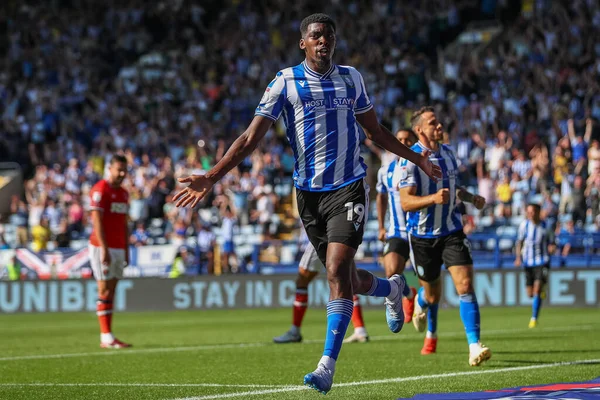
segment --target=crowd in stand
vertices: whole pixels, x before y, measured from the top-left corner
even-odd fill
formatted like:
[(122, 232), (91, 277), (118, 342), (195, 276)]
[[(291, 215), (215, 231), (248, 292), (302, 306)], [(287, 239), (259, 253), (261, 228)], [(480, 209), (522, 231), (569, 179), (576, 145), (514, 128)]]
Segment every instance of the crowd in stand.
[[(337, 63), (354, 65), (361, 71), (381, 122), (395, 131), (407, 125), (412, 110), (429, 102), (436, 105), (461, 163), (463, 182), (477, 188), (491, 206), (484, 213), (500, 224), (523, 212), (523, 204), (536, 198), (561, 230), (572, 220), (574, 230), (599, 224), (600, 200), (600, 45), (594, 40), (600, 28), (600, 7), (588, 1), (536, 1), (531, 10), (524, 5), (514, 20), (502, 1), (404, 1), (376, 0), (333, 1), (322, 9), (311, 0), (265, 2), (177, 0), (146, 2), (139, 0), (105, 1), (81, 0), (44, 3), (10, 1), (0, 15), (0, 28), (8, 32), (0, 41), (4, 57), (0, 73), (0, 153), (21, 165), (27, 178), (24, 198), (13, 197), (10, 214), (2, 219), (4, 231), (9, 224), (17, 232), (10, 244), (0, 234), (0, 246), (23, 246), (33, 240), (33, 250), (43, 250), (52, 238), (60, 246), (90, 233), (85, 211), (90, 187), (102, 177), (108, 159), (113, 152), (123, 152), (129, 161), (129, 175), (124, 184), (131, 197), (130, 217), (134, 224), (131, 245), (148, 244), (152, 220), (163, 221), (160, 228), (169, 241), (179, 244), (202, 231), (202, 226), (219, 226), (232, 212), (237, 225), (253, 224), (274, 235), (279, 222), (275, 212), (281, 199), (290, 193), (294, 163), (281, 123), (274, 126), (256, 152), (219, 183), (198, 212), (175, 208), (169, 199), (178, 191), (177, 177), (205, 171), (215, 164), (247, 125), (267, 84), (281, 68), (299, 63), (303, 56), (297, 48), (299, 21), (310, 12), (325, 11), (338, 21)], [(498, 19), (508, 23), (499, 41), (477, 58), (464, 50), (446, 56), (442, 50), (471, 20)], [(366, 160), (375, 172), (379, 161), (364, 147)]]

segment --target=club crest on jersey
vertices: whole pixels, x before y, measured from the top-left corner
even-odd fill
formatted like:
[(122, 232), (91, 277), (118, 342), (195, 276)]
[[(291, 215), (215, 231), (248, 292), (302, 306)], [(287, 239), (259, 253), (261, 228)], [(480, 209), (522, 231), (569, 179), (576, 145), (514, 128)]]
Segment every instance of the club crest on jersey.
[(351, 76), (347, 75), (342, 75), (341, 74), (342, 78), (347, 85), (353, 88), (355, 87), (354, 82)]
[(403, 180), (407, 179), (408, 175), (408, 171), (406, 167), (402, 167), (400, 170), (400, 179)]

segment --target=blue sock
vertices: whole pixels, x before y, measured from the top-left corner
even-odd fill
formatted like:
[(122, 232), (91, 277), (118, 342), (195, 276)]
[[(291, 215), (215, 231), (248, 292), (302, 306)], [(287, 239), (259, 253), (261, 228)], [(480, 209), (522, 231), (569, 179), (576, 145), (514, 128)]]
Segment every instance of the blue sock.
[(323, 355), (330, 357), (335, 360), (337, 360), (347, 328), (351, 319), (353, 311), (353, 301), (349, 299), (342, 299), (330, 300), (327, 305), (327, 329)]
[(532, 312), (532, 318), (533, 318), (537, 319), (541, 308), (542, 300), (540, 296), (541, 295), (535, 295), (534, 299), (533, 297)]
[(410, 288), (411, 287), (407, 284), (409, 283), (406, 283), (403, 289), (403, 295), (404, 297), (408, 297), (411, 291)]
[(427, 315), (428, 323), (428, 331), (432, 333), (436, 333), (437, 329), (438, 312), (439, 304), (433, 304), (429, 306)]
[(425, 299), (424, 287), (420, 287), (417, 294), (417, 299), (419, 306), (426, 310), (430, 305)]
[(373, 278), (371, 287), (365, 295), (369, 296), (380, 297), (386, 297), (390, 295), (391, 291), (391, 285), (388, 279), (383, 278), (379, 278), (373, 275), (372, 278)]
[(475, 293), (468, 293), (460, 296), (460, 315), (464, 325), (468, 342), (470, 344), (478, 343), (480, 339), (480, 312)]

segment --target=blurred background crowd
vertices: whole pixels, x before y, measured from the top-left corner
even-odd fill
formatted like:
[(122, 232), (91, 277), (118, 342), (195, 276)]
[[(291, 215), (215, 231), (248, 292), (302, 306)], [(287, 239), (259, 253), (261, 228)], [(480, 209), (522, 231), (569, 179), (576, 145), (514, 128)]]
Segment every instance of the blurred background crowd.
[[(297, 46), (300, 20), (309, 12), (326, 12), (336, 20), (339, 31), (335, 62), (354, 66), (362, 73), (381, 122), (393, 131), (407, 126), (412, 110), (426, 104), (434, 104), (446, 129), (446, 139), (454, 148), (460, 160), (463, 183), (485, 197), (489, 205), (482, 213), (468, 212), (467, 231), (487, 230), (520, 223), (527, 201), (538, 201), (555, 232), (597, 231), (600, 227), (600, 41), (600, 7), (597, 0), (550, 1), (464, 0), (333, 0), (325, 5), (315, 1), (167, 0), (147, 3), (141, 0), (57, 0), (42, 2), (6, 0), (0, 10), (0, 161), (19, 163), (25, 177), (24, 194), (11, 197), (9, 210), (0, 221), (0, 248), (31, 247), (34, 251), (69, 246), (72, 241), (86, 238), (91, 228), (86, 216), (89, 189), (102, 177), (110, 155), (121, 151), (129, 158), (129, 175), (124, 184), (131, 196), (132, 246), (167, 243), (186, 245), (191, 237), (198, 246), (209, 250), (217, 239), (232, 243), (233, 235), (260, 234), (261, 240), (296, 239), (298, 225), (292, 207), (292, 176), (294, 161), (280, 122), (274, 126), (256, 152), (219, 183), (197, 211), (175, 208), (169, 200), (178, 190), (177, 177), (210, 169), (248, 124), (265, 87), (279, 69), (299, 63), (304, 58)], [(482, 49), (452, 45), (468, 25), (483, 21), (500, 26), (499, 34)], [(370, 186), (381, 163), (377, 147), (366, 140), (363, 155), (371, 169)]]

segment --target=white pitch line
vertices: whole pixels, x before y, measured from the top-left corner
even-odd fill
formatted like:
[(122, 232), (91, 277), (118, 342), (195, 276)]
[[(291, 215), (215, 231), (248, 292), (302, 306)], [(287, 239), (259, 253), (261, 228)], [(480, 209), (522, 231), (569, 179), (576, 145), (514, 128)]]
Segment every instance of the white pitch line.
[(112, 383), (108, 382), (90, 383), (57, 383), (34, 382), (30, 383), (0, 383), (0, 387), (218, 387), (241, 388), (289, 388), (291, 385), (272, 385), (250, 384), (229, 384), (207, 383), (184, 383), (180, 384), (176, 383)]
[[(334, 384), (333, 388), (368, 385), (396, 383), (434, 379), (439, 379), (462, 376), (478, 375), (529, 370), (568, 366), (600, 363), (600, 359), (591, 359), (587, 360), (580, 360), (568, 362), (562, 362), (547, 364), (491, 369), (482, 369), (474, 371), (469, 371), (415, 376), (363, 381), (359, 381)], [(195, 397), (179, 398), (173, 400), (203, 400), (242, 397), (276, 393), (281, 393), (304, 390), (310, 390), (310, 388), (303, 386), (291, 386), (287, 388), (282, 388), (252, 391), (219, 394)]]
[[(171, 352), (198, 351), (263, 347), (272, 345), (272, 342), (258, 342), (256, 343), (243, 343), (221, 344), (178, 347), (169, 347), (138, 349), (119, 350), (115, 351), (92, 352), (28, 355), (0, 357), (0, 361), (14, 361), (29, 360), (73, 358), (80, 357), (109, 356), (133, 354), (141, 354)], [(588, 330), (597, 328), (597, 325), (584, 325), (580, 326), (551, 327), (545, 328), (541, 327), (536, 329), (536, 332), (562, 332)], [(369, 340), (378, 341), (406, 340), (415, 339), (422, 340), (421, 336), (384, 335), (386, 336), (372, 336)], [(484, 336), (488, 335), (509, 334), (520, 332), (531, 332), (531, 329), (525, 328), (519, 328), (515, 329), (489, 330), (481, 332)], [(438, 337), (459, 337), (465, 335), (464, 331), (451, 331), (438, 333)], [(309, 344), (319, 344), (325, 341), (321, 339), (319, 340), (306, 340), (302, 343)]]

